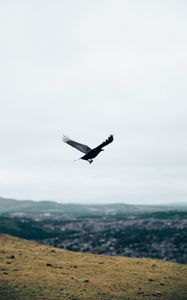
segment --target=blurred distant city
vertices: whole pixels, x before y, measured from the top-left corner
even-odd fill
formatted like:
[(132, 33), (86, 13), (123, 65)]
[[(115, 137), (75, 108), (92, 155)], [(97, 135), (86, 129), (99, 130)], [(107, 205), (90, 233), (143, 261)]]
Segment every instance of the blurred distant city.
[(97, 205), (63, 204), (47, 201), (33, 202), (35, 201), (22, 201), (0, 198), (0, 232), (47, 244), (74, 251), (111, 255), (119, 255), (131, 257), (154, 258), (182, 263), (187, 263), (187, 204), (179, 204), (154, 206), (142, 205), (129, 205), (121, 203), (117, 204)]

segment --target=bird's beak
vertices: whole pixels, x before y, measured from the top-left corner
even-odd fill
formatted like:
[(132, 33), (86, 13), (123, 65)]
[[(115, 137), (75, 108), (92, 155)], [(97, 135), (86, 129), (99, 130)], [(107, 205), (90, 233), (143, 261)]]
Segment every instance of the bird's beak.
[(104, 151), (104, 149), (101, 149), (101, 151)]

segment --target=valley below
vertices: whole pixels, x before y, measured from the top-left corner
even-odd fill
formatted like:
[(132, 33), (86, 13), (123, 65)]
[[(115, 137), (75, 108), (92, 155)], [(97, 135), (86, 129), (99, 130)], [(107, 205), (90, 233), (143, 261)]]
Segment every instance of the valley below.
[(140, 258), (153, 258), (182, 263), (187, 263), (187, 207), (183, 206), (174, 207), (136, 206), (123, 204), (101, 205), (80, 205), (68, 204), (64, 205), (53, 202), (35, 202), (10, 200), (12, 205), (7, 206), (7, 200), (0, 200), (0, 232), (50, 245), (71, 251), (116, 256), (116, 255)]

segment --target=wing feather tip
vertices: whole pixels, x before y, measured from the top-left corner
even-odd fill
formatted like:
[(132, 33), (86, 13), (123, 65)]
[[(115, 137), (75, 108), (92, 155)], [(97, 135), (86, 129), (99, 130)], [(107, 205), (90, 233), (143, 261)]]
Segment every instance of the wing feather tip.
[(67, 136), (64, 135), (61, 137), (62, 141), (66, 143), (70, 140)]

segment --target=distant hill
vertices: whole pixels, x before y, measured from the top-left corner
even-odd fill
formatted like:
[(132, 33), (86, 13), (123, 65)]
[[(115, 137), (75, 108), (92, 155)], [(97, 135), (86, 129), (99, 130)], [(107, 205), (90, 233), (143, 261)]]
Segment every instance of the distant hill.
[(179, 300), (187, 299), (187, 287), (186, 283), (187, 273), (187, 265), (183, 265), (148, 259), (135, 259), (123, 257), (112, 257), (101, 255), (95, 255), (75, 253), (52, 247), (43, 245), (2, 234), (0, 234), (0, 242), (1, 246), (0, 251), (0, 299), (5, 300), (15, 299), (20, 300), (43, 299), (57, 300), (55, 299), (72, 300), (96, 300), (148, 299), (152, 300), (156, 298), (164, 300), (174, 299)]
[(82, 216), (85, 215), (89, 216), (93, 215), (122, 214), (136, 214), (149, 212), (163, 211), (174, 210), (187, 211), (187, 205), (156, 205), (131, 205), (123, 203), (107, 204), (88, 204), (90, 205), (82, 204), (63, 204), (51, 201), (42, 201), (20, 200), (22, 201), (11, 199), (4, 198), (0, 197), (0, 214), (5, 213), (30, 213), (37, 214), (41, 213), (60, 214), (71, 214), (76, 216), (78, 215)]
[(3, 198), (1, 196), (0, 201), (0, 213), (5, 212), (23, 212), (36, 213), (49, 212), (47, 211), (54, 212), (58, 212), (59, 210), (63, 210), (63, 205), (55, 202), (49, 201), (41, 201), (37, 202), (29, 200), (18, 200)]

